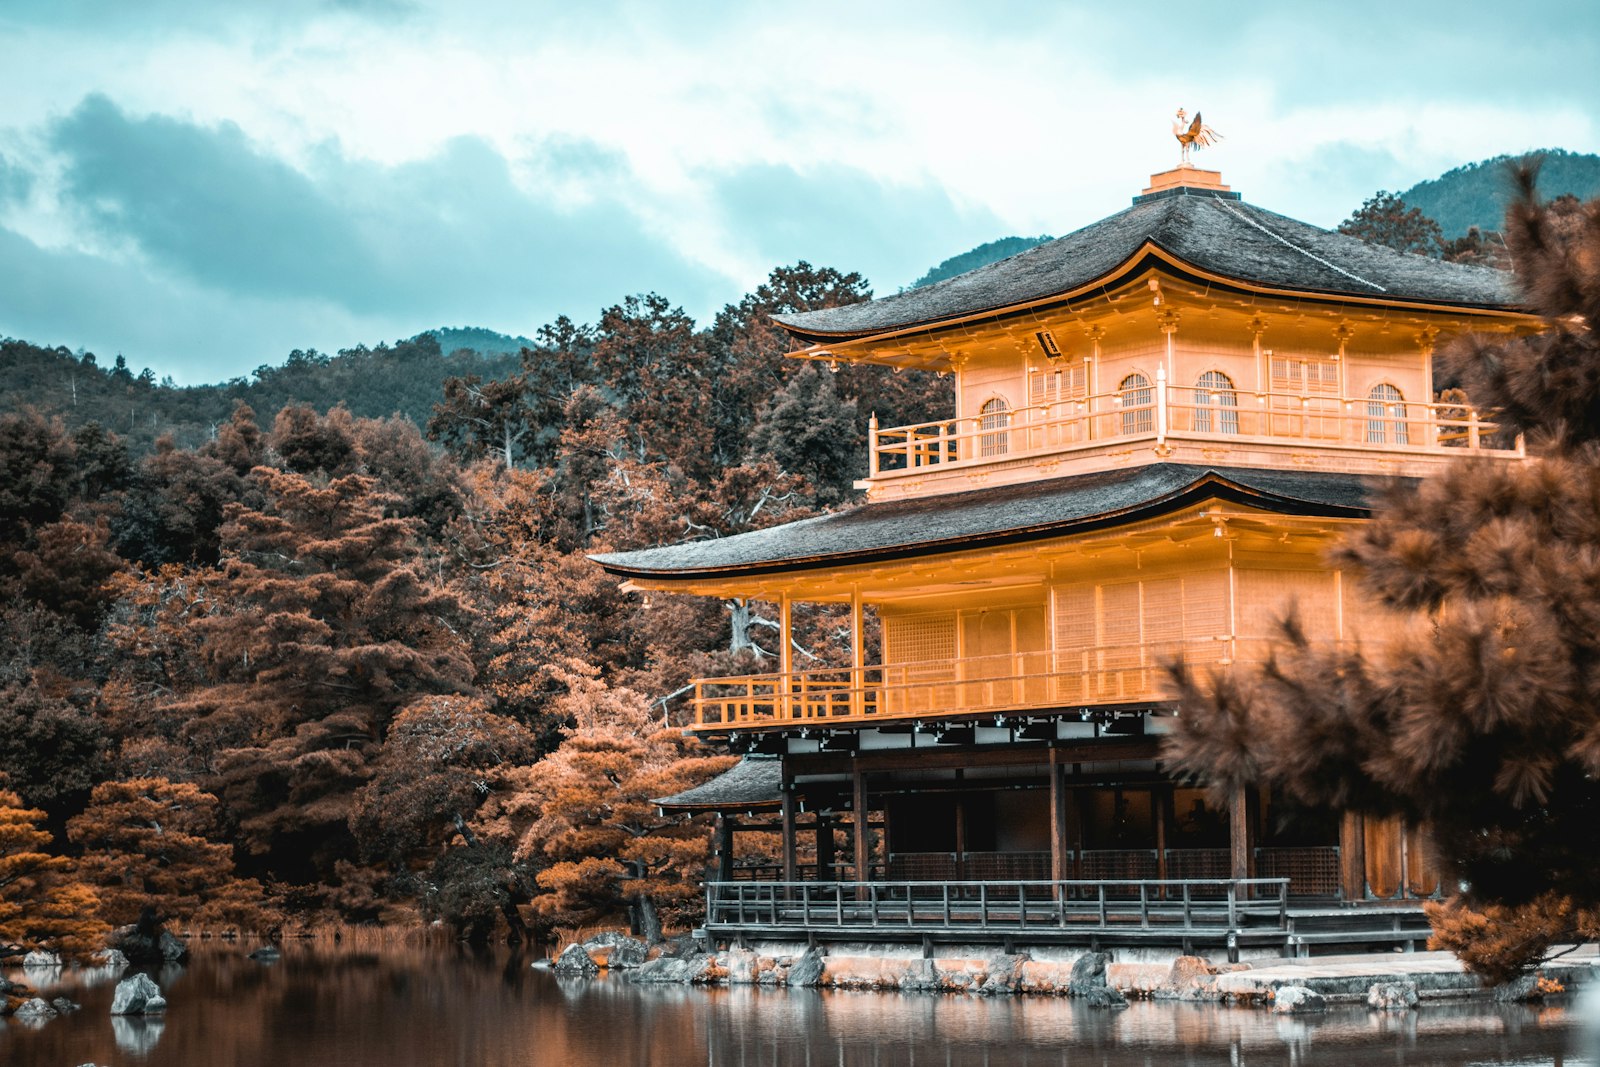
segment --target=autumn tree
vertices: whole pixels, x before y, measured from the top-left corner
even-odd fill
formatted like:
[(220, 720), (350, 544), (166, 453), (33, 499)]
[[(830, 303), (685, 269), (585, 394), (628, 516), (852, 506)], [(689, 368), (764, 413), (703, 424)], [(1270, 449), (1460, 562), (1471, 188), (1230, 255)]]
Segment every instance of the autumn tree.
[(1382, 245), (1399, 251), (1438, 258), (1443, 250), (1444, 240), (1439, 224), (1416, 208), (1410, 207), (1395, 193), (1379, 190), (1338, 226), (1338, 232), (1358, 238), (1370, 244)]
[(79, 867), (82, 877), (97, 889), (101, 916), (115, 925), (133, 924), (148, 907), (160, 921), (178, 920), (260, 929), (266, 913), (262, 909), (263, 891), (258, 882), (236, 878), (231, 847), (223, 841), (219, 799), (192, 784), (149, 778), (100, 783), (93, 791), (87, 808), (68, 823), (68, 837), (83, 851)]
[(560, 707), (572, 725), (558, 751), (519, 773), (516, 791), (484, 812), (485, 835), (516, 840), (516, 857), (538, 868), (536, 907), (552, 926), (574, 927), (627, 914), (633, 928), (651, 940), (659, 937), (663, 923), (681, 923), (696, 912), (708, 849), (708, 829), (681, 816), (663, 816), (651, 800), (690, 787), (726, 769), (734, 759), (706, 754), (691, 737), (657, 719), (649, 702), (634, 691), (609, 686), (575, 663), (563, 679), (570, 688)]
[(1169, 753), (1175, 767), (1224, 783), (1268, 783), (1302, 804), (1397, 816), (1425, 825), (1459, 898), (1434, 912), (1437, 945), (1454, 949), (1481, 975), (1499, 980), (1547, 958), (1552, 946), (1594, 938), (1600, 927), (1600, 636), (1600, 272), (1600, 202), (1585, 207), (1581, 227), (1562, 231), (1534, 198), (1533, 171), (1523, 171), (1506, 229), (1524, 301), (1546, 319), (1546, 330), (1534, 336), (1468, 336), (1441, 354), (1447, 371), (1511, 434), (1527, 434), (1531, 458), (1523, 464), (1465, 457), (1424, 481), (1391, 486), (1375, 504), (1373, 518), (1339, 548), (1336, 560), (1401, 621), (1400, 633), (1385, 648), (1341, 649), (1313, 644), (1291, 619), (1281, 647), (1263, 672), (1202, 679), (1178, 667), (1182, 727)]
[(0, 687), (0, 778), (33, 803), (53, 808), (63, 820), (62, 810), (84, 800), (105, 771), (107, 758), (105, 726), (91, 714), (62, 698), (48, 695), (32, 684), (16, 684)]
[(15, 792), (0, 788), (0, 943), (48, 947), (71, 957), (86, 958), (101, 946), (108, 927), (98, 916), (99, 901), (93, 889), (74, 876), (71, 861), (51, 852), (52, 836), (41, 827), (45, 812), (25, 807)]

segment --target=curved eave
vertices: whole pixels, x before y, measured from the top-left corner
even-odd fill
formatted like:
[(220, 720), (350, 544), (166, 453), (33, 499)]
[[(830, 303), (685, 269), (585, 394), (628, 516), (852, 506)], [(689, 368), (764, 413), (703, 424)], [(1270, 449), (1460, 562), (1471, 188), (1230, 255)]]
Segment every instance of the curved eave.
[(1269, 285), (1214, 271), (1186, 260), (1149, 237), (1118, 266), (1084, 283), (1050, 294), (1023, 301), (990, 305), (963, 313), (913, 321), (881, 330), (809, 330), (789, 324), (782, 315), (772, 319), (798, 340), (820, 345), (895, 339), (987, 319), (1001, 320), (1012, 315), (1050, 309), (1126, 283), (1155, 262), (1181, 276), (1240, 295), (1312, 300), (1335, 305), (1377, 306), (1446, 314), (1470, 314), (1490, 317), (1535, 318), (1518, 304), (1485, 304), (1477, 302), (1433, 300), (1376, 292), (1370, 295), (1307, 287)]
[(658, 583), (759, 576), (896, 561), (953, 552), (1016, 544), (1102, 530), (1152, 519), (1212, 500), (1243, 505), (1278, 514), (1335, 518), (1361, 519), (1370, 516), (1370, 508), (1319, 501), (1308, 501), (1251, 487), (1211, 471), (1185, 487), (1138, 504), (1093, 515), (1002, 530), (911, 543), (722, 566), (687, 569), (658, 569), (631, 567), (603, 553), (587, 557), (615, 576)]

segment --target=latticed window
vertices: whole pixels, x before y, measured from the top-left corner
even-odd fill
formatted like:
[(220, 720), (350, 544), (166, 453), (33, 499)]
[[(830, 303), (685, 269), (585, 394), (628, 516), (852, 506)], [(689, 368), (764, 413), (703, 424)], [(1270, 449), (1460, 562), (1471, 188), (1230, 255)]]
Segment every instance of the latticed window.
[(1405, 404), (1400, 389), (1388, 383), (1380, 383), (1369, 391), (1367, 442), (1405, 444), (1409, 443)]
[(980, 428), (985, 432), (980, 438), (980, 454), (984, 456), (1002, 455), (1009, 451), (1009, 432), (987, 432), (990, 431), (1004, 431), (1010, 424), (1009, 406), (1003, 398), (995, 397), (984, 403), (980, 409)]
[(1121, 408), (1121, 433), (1132, 434), (1150, 431), (1153, 427), (1153, 393), (1149, 379), (1141, 373), (1135, 372), (1124, 378), (1119, 385), (1118, 391)]
[(1218, 432), (1236, 435), (1239, 431), (1237, 396), (1232, 380), (1225, 374), (1219, 371), (1208, 371), (1199, 377), (1195, 391), (1195, 410), (1194, 429), (1199, 432)]

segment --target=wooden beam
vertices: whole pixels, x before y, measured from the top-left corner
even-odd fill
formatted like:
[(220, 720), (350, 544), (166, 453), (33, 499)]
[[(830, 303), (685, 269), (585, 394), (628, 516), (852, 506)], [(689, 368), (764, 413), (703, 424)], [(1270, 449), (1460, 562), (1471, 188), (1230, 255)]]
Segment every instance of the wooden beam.
[(1072, 878), (1072, 862), (1068, 814), (1069, 796), (1065, 780), (1067, 767), (1059, 761), (1058, 752), (1052, 748), (1051, 754), (1049, 785), (1051, 860), (1051, 878), (1055, 881), (1064, 881)]
[(859, 882), (869, 881), (870, 869), (870, 843), (869, 808), (865, 777), (861, 767), (857, 764), (853, 767), (852, 780), (855, 879)]
[(1342, 815), (1340, 827), (1340, 873), (1342, 898), (1347, 902), (1363, 900), (1366, 896), (1365, 824), (1362, 814), (1347, 811)]
[(783, 882), (793, 882), (797, 880), (796, 851), (796, 796), (791, 782), (785, 782), (782, 788), (781, 809), (782, 818), (781, 831), (781, 839)]
[(727, 882), (733, 879), (735, 817), (728, 814), (719, 814), (716, 823), (716, 860), (717, 880)]
[(1231, 877), (1241, 879), (1250, 878), (1252, 843), (1248, 790), (1242, 784), (1233, 788), (1230, 795), (1229, 810)]

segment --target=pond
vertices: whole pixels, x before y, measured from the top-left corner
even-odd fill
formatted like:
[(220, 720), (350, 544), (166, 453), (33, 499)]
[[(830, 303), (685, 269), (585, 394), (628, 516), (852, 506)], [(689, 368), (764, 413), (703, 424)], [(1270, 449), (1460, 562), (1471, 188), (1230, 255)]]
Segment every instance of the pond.
[(84, 1063), (202, 1067), (511, 1065), (763, 1067), (873, 1065), (1073, 1065), (1414, 1064), (1592, 1064), (1575, 1008), (1447, 1004), (1390, 1016), (1344, 1006), (1321, 1016), (1286, 1018), (1255, 1009), (1143, 1001), (1114, 1014), (1058, 999), (634, 986), (616, 977), (573, 981), (530, 966), (530, 957), (503, 950), (476, 953), (453, 946), (329, 950), (289, 945), (279, 963), (257, 964), (241, 947), (205, 944), (188, 965), (155, 975), (172, 1004), (165, 1019), (110, 1018), (113, 981), (102, 973), (67, 971), (47, 996), (66, 994), (84, 1005), (82, 1012), (37, 1024), (0, 1020), (0, 1064), (12, 1067), (74, 1067)]

